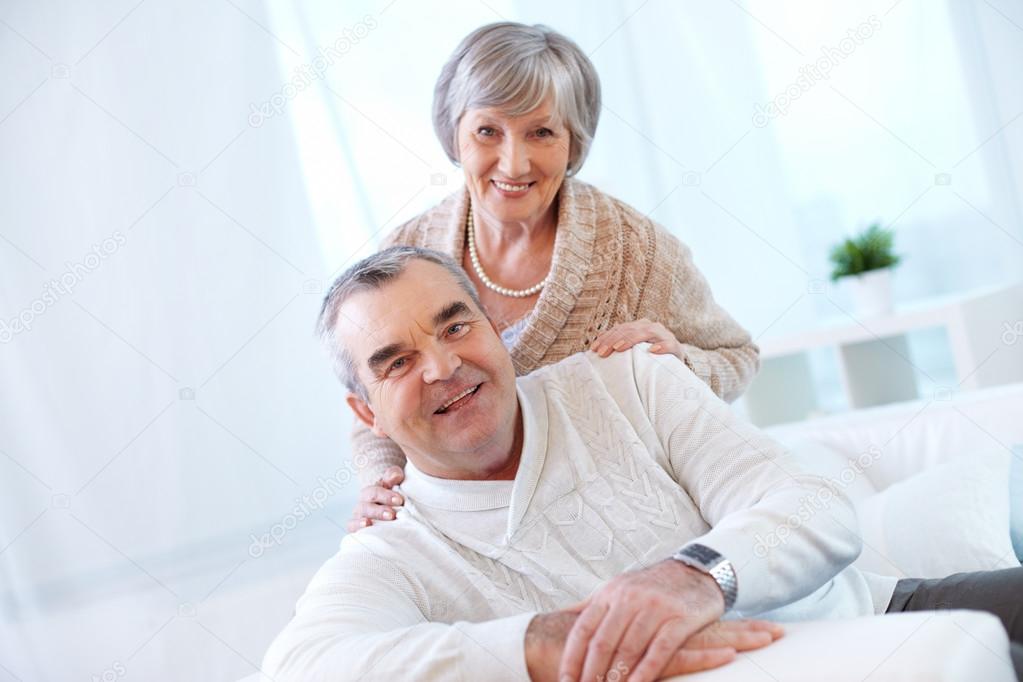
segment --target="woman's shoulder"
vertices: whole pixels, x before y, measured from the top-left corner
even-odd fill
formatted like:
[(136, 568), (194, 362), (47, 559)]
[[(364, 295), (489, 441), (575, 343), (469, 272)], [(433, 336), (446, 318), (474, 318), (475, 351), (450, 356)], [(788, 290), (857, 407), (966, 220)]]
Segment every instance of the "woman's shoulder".
[(595, 214), (594, 219), (597, 242), (603, 241), (608, 238), (617, 238), (628, 244), (628, 252), (635, 256), (674, 259), (686, 250), (685, 244), (663, 226), (627, 202), (590, 184), (574, 178), (570, 178), (575, 204), (591, 206)]
[(380, 245), (381, 249), (399, 245), (421, 247), (447, 251), (450, 244), (455, 237), (459, 227), (464, 221), (462, 215), (467, 208), (465, 188), (460, 188), (437, 204), (399, 225), (388, 233), (382, 240)]
[(565, 183), (570, 183), (574, 200), (577, 205), (588, 205), (594, 210), (598, 218), (609, 218), (611, 223), (617, 223), (628, 229), (649, 234), (660, 233), (672, 237), (671, 233), (661, 225), (639, 210), (624, 200), (581, 180), (574, 178), (568, 178)]

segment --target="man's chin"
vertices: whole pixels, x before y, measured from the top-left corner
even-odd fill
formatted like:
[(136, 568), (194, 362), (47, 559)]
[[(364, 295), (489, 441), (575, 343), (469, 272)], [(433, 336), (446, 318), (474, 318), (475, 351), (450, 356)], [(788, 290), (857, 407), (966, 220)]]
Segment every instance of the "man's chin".
[(449, 453), (451, 457), (466, 461), (476, 461), (480, 450), (486, 447), (495, 438), (495, 433), (473, 428), (467, 428), (452, 432), (439, 432), (436, 442), (438, 447), (436, 451)]

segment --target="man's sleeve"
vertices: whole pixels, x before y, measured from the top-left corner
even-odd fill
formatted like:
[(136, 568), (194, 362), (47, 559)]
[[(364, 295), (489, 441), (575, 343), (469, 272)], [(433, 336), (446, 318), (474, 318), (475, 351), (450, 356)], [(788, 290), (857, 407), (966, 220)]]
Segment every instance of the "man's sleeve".
[(524, 636), (533, 612), (481, 622), (428, 623), (423, 608), (443, 608), (397, 566), (368, 551), (342, 546), (342, 551), (320, 570), (299, 602), (292, 620), (275, 640), (264, 658), (262, 672), (277, 682), (335, 682), (343, 680), (402, 680), (529, 679), (524, 656)]
[(638, 392), (675, 478), (694, 501), (711, 530), (694, 541), (714, 549), (732, 562), (739, 583), (735, 610), (749, 614), (760, 613), (788, 604), (815, 591), (856, 559), (862, 547), (853, 503), (833, 481), (801, 471), (793, 456), (784, 447), (741, 418), (674, 356), (652, 354), (646, 343), (633, 348), (633, 366)]

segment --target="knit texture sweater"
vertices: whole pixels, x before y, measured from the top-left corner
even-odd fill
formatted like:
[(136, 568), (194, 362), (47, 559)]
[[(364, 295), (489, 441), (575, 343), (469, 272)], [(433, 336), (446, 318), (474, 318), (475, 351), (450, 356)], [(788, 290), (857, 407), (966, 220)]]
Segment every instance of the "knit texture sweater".
[[(427, 476), (410, 463), (401, 489), (407, 500), (395, 520), (346, 535), (337, 554), (320, 569), (297, 606), (296, 614), (269, 650), (262, 669), (278, 681), (527, 679), (523, 636), (534, 614), (563, 609), (587, 597), (604, 582), (626, 571), (653, 565), (692, 541), (708, 545), (732, 561), (738, 579), (737, 614), (780, 620), (836, 618), (883, 613), (895, 584), (890, 578), (879, 593), (851, 563), (861, 550), (854, 508), (840, 488), (800, 470), (790, 452), (741, 419), (676, 357), (651, 354), (645, 344), (603, 359), (587, 351), (516, 380), (523, 423), (522, 455), (514, 481), (456, 481)], [(782, 527), (789, 531), (782, 542), (763, 547), (755, 538), (777, 535)], [(828, 501), (803, 515), (810, 498)]]
[[(690, 250), (670, 233), (630, 206), (578, 180), (567, 178), (559, 191), (557, 229), (549, 279), (510, 352), (517, 375), (521, 376), (587, 349), (596, 336), (618, 324), (645, 318), (663, 324), (681, 342), (687, 366), (719, 396), (729, 402), (741, 395), (759, 369), (759, 351), (748, 332), (715, 302), (706, 280), (694, 265)], [(396, 228), (380, 246), (407, 245), (435, 249), (462, 263), (469, 195), (464, 187), (433, 208)], [(356, 421), (352, 434), (353, 462), (363, 485), (375, 482), (390, 465), (404, 466), (405, 457), (397, 445)]]

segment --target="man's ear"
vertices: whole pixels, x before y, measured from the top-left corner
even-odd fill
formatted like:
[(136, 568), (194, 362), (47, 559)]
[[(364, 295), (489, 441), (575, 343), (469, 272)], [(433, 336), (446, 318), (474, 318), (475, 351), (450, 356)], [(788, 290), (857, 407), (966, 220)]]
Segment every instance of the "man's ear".
[(383, 430), (378, 427), (375, 417), (375, 414), (369, 404), (353, 393), (349, 393), (346, 397), (346, 402), (355, 414), (358, 419), (364, 423), (377, 435), (381, 437), (387, 437)]

